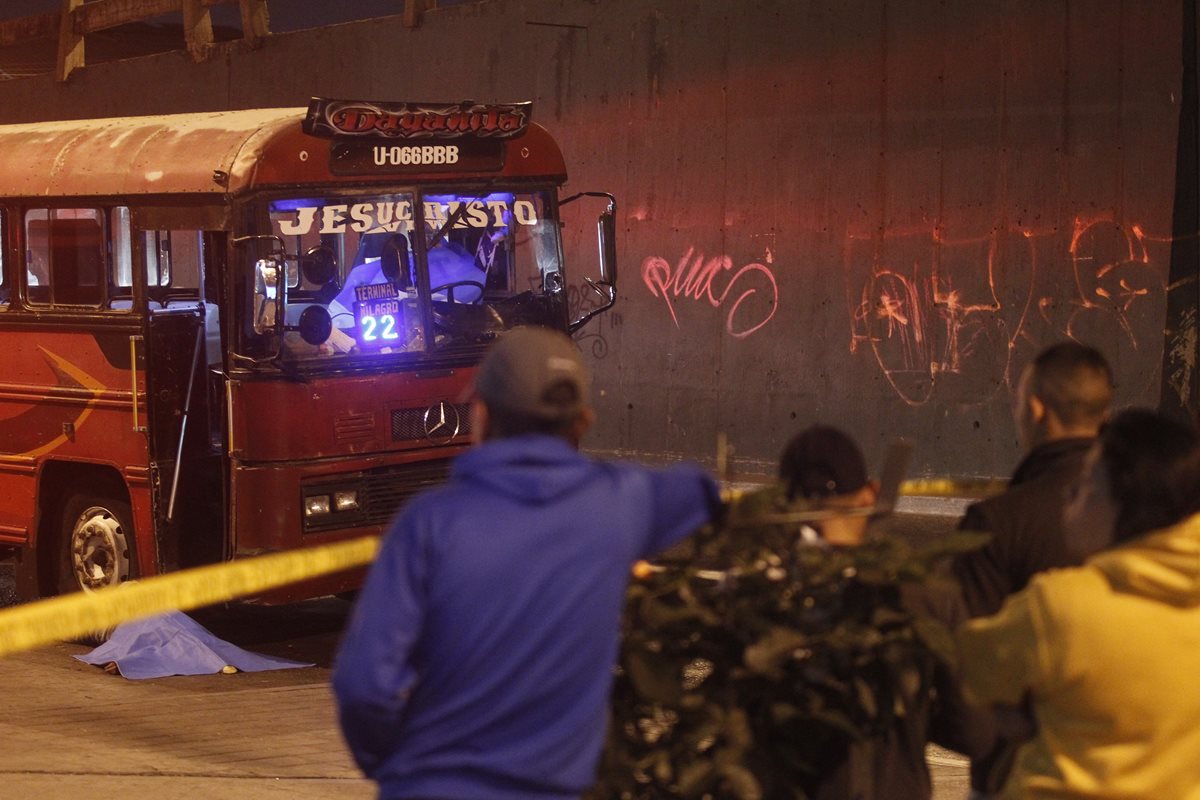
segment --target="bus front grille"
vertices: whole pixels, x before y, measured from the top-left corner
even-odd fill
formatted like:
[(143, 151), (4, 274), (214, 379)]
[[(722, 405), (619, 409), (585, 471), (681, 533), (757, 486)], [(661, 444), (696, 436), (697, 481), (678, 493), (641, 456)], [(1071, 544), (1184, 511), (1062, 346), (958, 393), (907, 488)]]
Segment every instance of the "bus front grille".
[(439, 459), (379, 468), (363, 472), (336, 476), (324, 476), (319, 479), (305, 482), (301, 489), (303, 497), (326, 496), (333, 498), (339, 493), (355, 492), (358, 508), (323, 514), (319, 516), (304, 515), (304, 533), (344, 528), (386, 525), (409, 499), (421, 491), (444, 483), (449, 475), (451, 459)]
[(374, 470), (366, 474), (363, 485), (367, 500), (365, 524), (387, 524), (406, 501), (421, 491), (444, 483), (449, 475), (451, 460), (443, 459)]
[(436, 443), (443, 443), (453, 438), (470, 435), (470, 405), (466, 403), (452, 404), (446, 401), (444, 404), (436, 403), (428, 408), (408, 408), (396, 409), (391, 412), (391, 428), (392, 440), (397, 442), (427, 439)]

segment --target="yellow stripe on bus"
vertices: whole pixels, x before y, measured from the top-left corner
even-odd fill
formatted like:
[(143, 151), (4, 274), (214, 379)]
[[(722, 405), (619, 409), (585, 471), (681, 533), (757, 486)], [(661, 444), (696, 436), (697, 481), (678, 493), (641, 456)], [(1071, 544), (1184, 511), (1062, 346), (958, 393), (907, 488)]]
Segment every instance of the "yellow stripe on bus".
[(0, 610), (0, 656), (37, 648), (60, 640), (77, 638), (128, 621), (175, 610), (184, 611), (261, 593), (297, 582), (369, 564), (375, 557), (379, 547), (379, 537), (371, 536), (333, 544), (255, 557), (152, 577), (116, 589), (90, 593), (74, 593)]

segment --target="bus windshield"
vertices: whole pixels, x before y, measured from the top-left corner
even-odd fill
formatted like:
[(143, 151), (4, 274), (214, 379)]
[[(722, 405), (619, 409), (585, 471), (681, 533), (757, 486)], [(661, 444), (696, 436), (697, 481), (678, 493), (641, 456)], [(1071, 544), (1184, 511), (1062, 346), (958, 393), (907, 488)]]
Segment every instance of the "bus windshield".
[[(278, 198), (267, 201), (272, 235), (283, 241), (287, 288), (280, 355), (285, 360), (306, 362), (444, 351), (483, 344), (508, 327), (532, 324), (563, 328), (566, 322), (558, 222), (552, 189), (502, 191), (491, 187), (485, 191), (396, 192), (376, 195)], [(314, 344), (300, 333), (303, 313), (314, 305), (324, 307), (333, 323), (326, 340)]]

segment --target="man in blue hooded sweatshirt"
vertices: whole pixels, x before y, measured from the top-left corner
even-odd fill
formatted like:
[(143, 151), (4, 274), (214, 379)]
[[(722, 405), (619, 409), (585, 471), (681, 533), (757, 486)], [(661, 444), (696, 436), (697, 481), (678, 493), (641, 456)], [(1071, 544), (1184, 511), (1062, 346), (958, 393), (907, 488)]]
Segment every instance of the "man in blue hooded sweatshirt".
[(708, 521), (720, 504), (716, 486), (699, 468), (685, 464), (661, 470), (593, 461), (578, 452), (578, 443), (594, 417), (588, 402), (588, 378), (576, 347), (566, 336), (545, 329), (519, 328), (505, 335), (486, 355), (476, 376), (471, 425), (478, 446), (456, 460), (449, 482), (412, 500), (395, 521), (370, 572), (341, 648), (333, 678), (343, 732), (356, 760), (386, 800), (524, 800), (577, 798), (593, 783), (603, 740), (624, 595), (632, 564), (676, 542)]

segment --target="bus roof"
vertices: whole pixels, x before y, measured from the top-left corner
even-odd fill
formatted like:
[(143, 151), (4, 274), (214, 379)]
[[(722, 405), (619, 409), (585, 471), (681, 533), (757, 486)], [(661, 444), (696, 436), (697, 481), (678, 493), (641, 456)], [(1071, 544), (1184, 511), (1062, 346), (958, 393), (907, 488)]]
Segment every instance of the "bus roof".
[[(328, 140), (309, 136), (300, 129), (307, 109), (295, 107), (0, 125), (0, 196), (29, 197), (113, 196), (151, 194), (237, 194), (266, 185), (351, 182), (349, 178), (329, 173)], [(566, 169), (557, 145), (540, 126), (532, 125), (520, 139), (522, 159), (514, 159), (500, 174), (515, 177), (545, 176), (565, 179)], [(447, 179), (445, 171), (435, 174), (373, 175), (366, 182)]]

